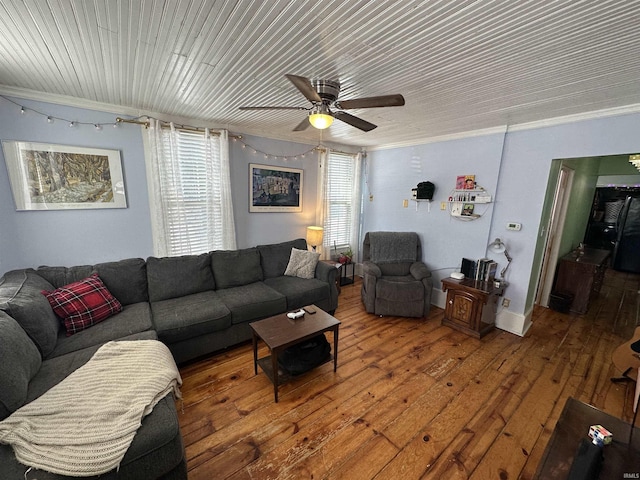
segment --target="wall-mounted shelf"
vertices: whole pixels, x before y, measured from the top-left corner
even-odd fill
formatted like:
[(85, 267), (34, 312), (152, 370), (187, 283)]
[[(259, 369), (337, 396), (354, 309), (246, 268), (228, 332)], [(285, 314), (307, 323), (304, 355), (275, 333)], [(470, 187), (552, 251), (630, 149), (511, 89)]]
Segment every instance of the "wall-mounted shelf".
[(423, 199), (417, 199), (413, 198), (411, 199), (416, 205), (416, 211), (418, 211), (418, 207), (420, 203), (425, 202), (427, 203), (427, 210), (430, 214), (431, 208), (431, 200)]
[(472, 221), (484, 215), (492, 203), (492, 196), (483, 188), (478, 188), (474, 189), (466, 189), (462, 190), (456, 189), (452, 190), (447, 203), (449, 208), (450, 216), (461, 221)]

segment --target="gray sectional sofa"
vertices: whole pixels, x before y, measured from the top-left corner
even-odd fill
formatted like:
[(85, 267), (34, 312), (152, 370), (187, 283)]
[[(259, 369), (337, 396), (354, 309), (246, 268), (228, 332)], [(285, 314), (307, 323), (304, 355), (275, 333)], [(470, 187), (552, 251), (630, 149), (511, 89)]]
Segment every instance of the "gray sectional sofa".
[[(292, 249), (307, 250), (304, 238), (291, 241), (232, 251), (216, 251), (206, 254), (164, 258), (130, 259), (93, 265), (31, 268), (7, 272), (0, 280), (0, 349), (3, 359), (0, 365), (0, 420), (41, 395), (89, 360), (101, 345), (112, 340), (158, 339), (167, 345), (179, 364), (250, 339), (249, 322), (313, 304), (328, 312), (336, 311), (338, 299), (336, 283), (337, 270), (321, 261), (317, 265), (314, 279), (284, 275)], [(186, 479), (186, 465), (175, 405), (172, 396), (163, 399), (144, 420), (122, 462), (119, 471), (101, 475), (100, 479), (141, 478)], [(95, 272), (123, 306), (122, 312), (68, 337), (61, 323), (41, 291), (54, 289), (85, 278)], [(26, 467), (17, 461), (10, 446), (0, 445), (1, 479), (24, 479)], [(38, 471), (38, 480), (68, 478)]]

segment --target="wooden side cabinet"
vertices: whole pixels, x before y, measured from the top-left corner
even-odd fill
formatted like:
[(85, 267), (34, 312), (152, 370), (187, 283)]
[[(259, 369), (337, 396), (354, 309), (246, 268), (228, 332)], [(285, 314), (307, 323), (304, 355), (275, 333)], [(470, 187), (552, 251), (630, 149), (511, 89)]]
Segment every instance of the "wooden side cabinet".
[(486, 282), (467, 279), (458, 280), (451, 278), (442, 279), (442, 288), (447, 294), (443, 324), (459, 330), (478, 338), (482, 337), (494, 328), (498, 302), (499, 297), (504, 294), (504, 286), (496, 287), (493, 282)]
[(555, 280), (554, 291), (574, 295), (570, 311), (579, 314), (585, 314), (588, 310), (591, 301), (600, 291), (610, 254), (608, 250), (585, 248), (583, 254), (573, 252), (562, 257), (559, 261)]

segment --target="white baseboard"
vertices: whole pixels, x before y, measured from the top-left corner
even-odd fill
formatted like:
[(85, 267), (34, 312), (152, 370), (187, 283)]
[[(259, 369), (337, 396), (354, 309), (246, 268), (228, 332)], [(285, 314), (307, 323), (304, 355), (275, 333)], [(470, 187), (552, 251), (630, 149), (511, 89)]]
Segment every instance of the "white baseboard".
[(505, 309), (503, 309), (496, 315), (496, 327), (519, 336), (524, 336), (532, 324), (531, 319), (531, 312), (525, 315), (515, 313)]

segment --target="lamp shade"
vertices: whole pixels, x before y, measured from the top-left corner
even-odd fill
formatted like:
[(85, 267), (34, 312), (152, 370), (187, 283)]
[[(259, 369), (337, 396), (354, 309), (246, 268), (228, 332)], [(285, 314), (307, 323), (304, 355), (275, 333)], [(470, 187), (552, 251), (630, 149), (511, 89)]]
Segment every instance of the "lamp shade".
[(315, 250), (315, 247), (322, 244), (323, 236), (323, 228), (318, 226), (308, 226), (307, 229), (306, 238), (307, 244), (312, 246)]
[(502, 242), (500, 238), (496, 238), (493, 242), (488, 245), (488, 247), (492, 252), (497, 253), (504, 253), (506, 249), (506, 245)]
[(326, 105), (323, 104), (313, 109), (309, 116), (309, 121), (314, 128), (321, 129), (325, 129), (331, 126), (333, 122), (334, 118), (330, 113)]

